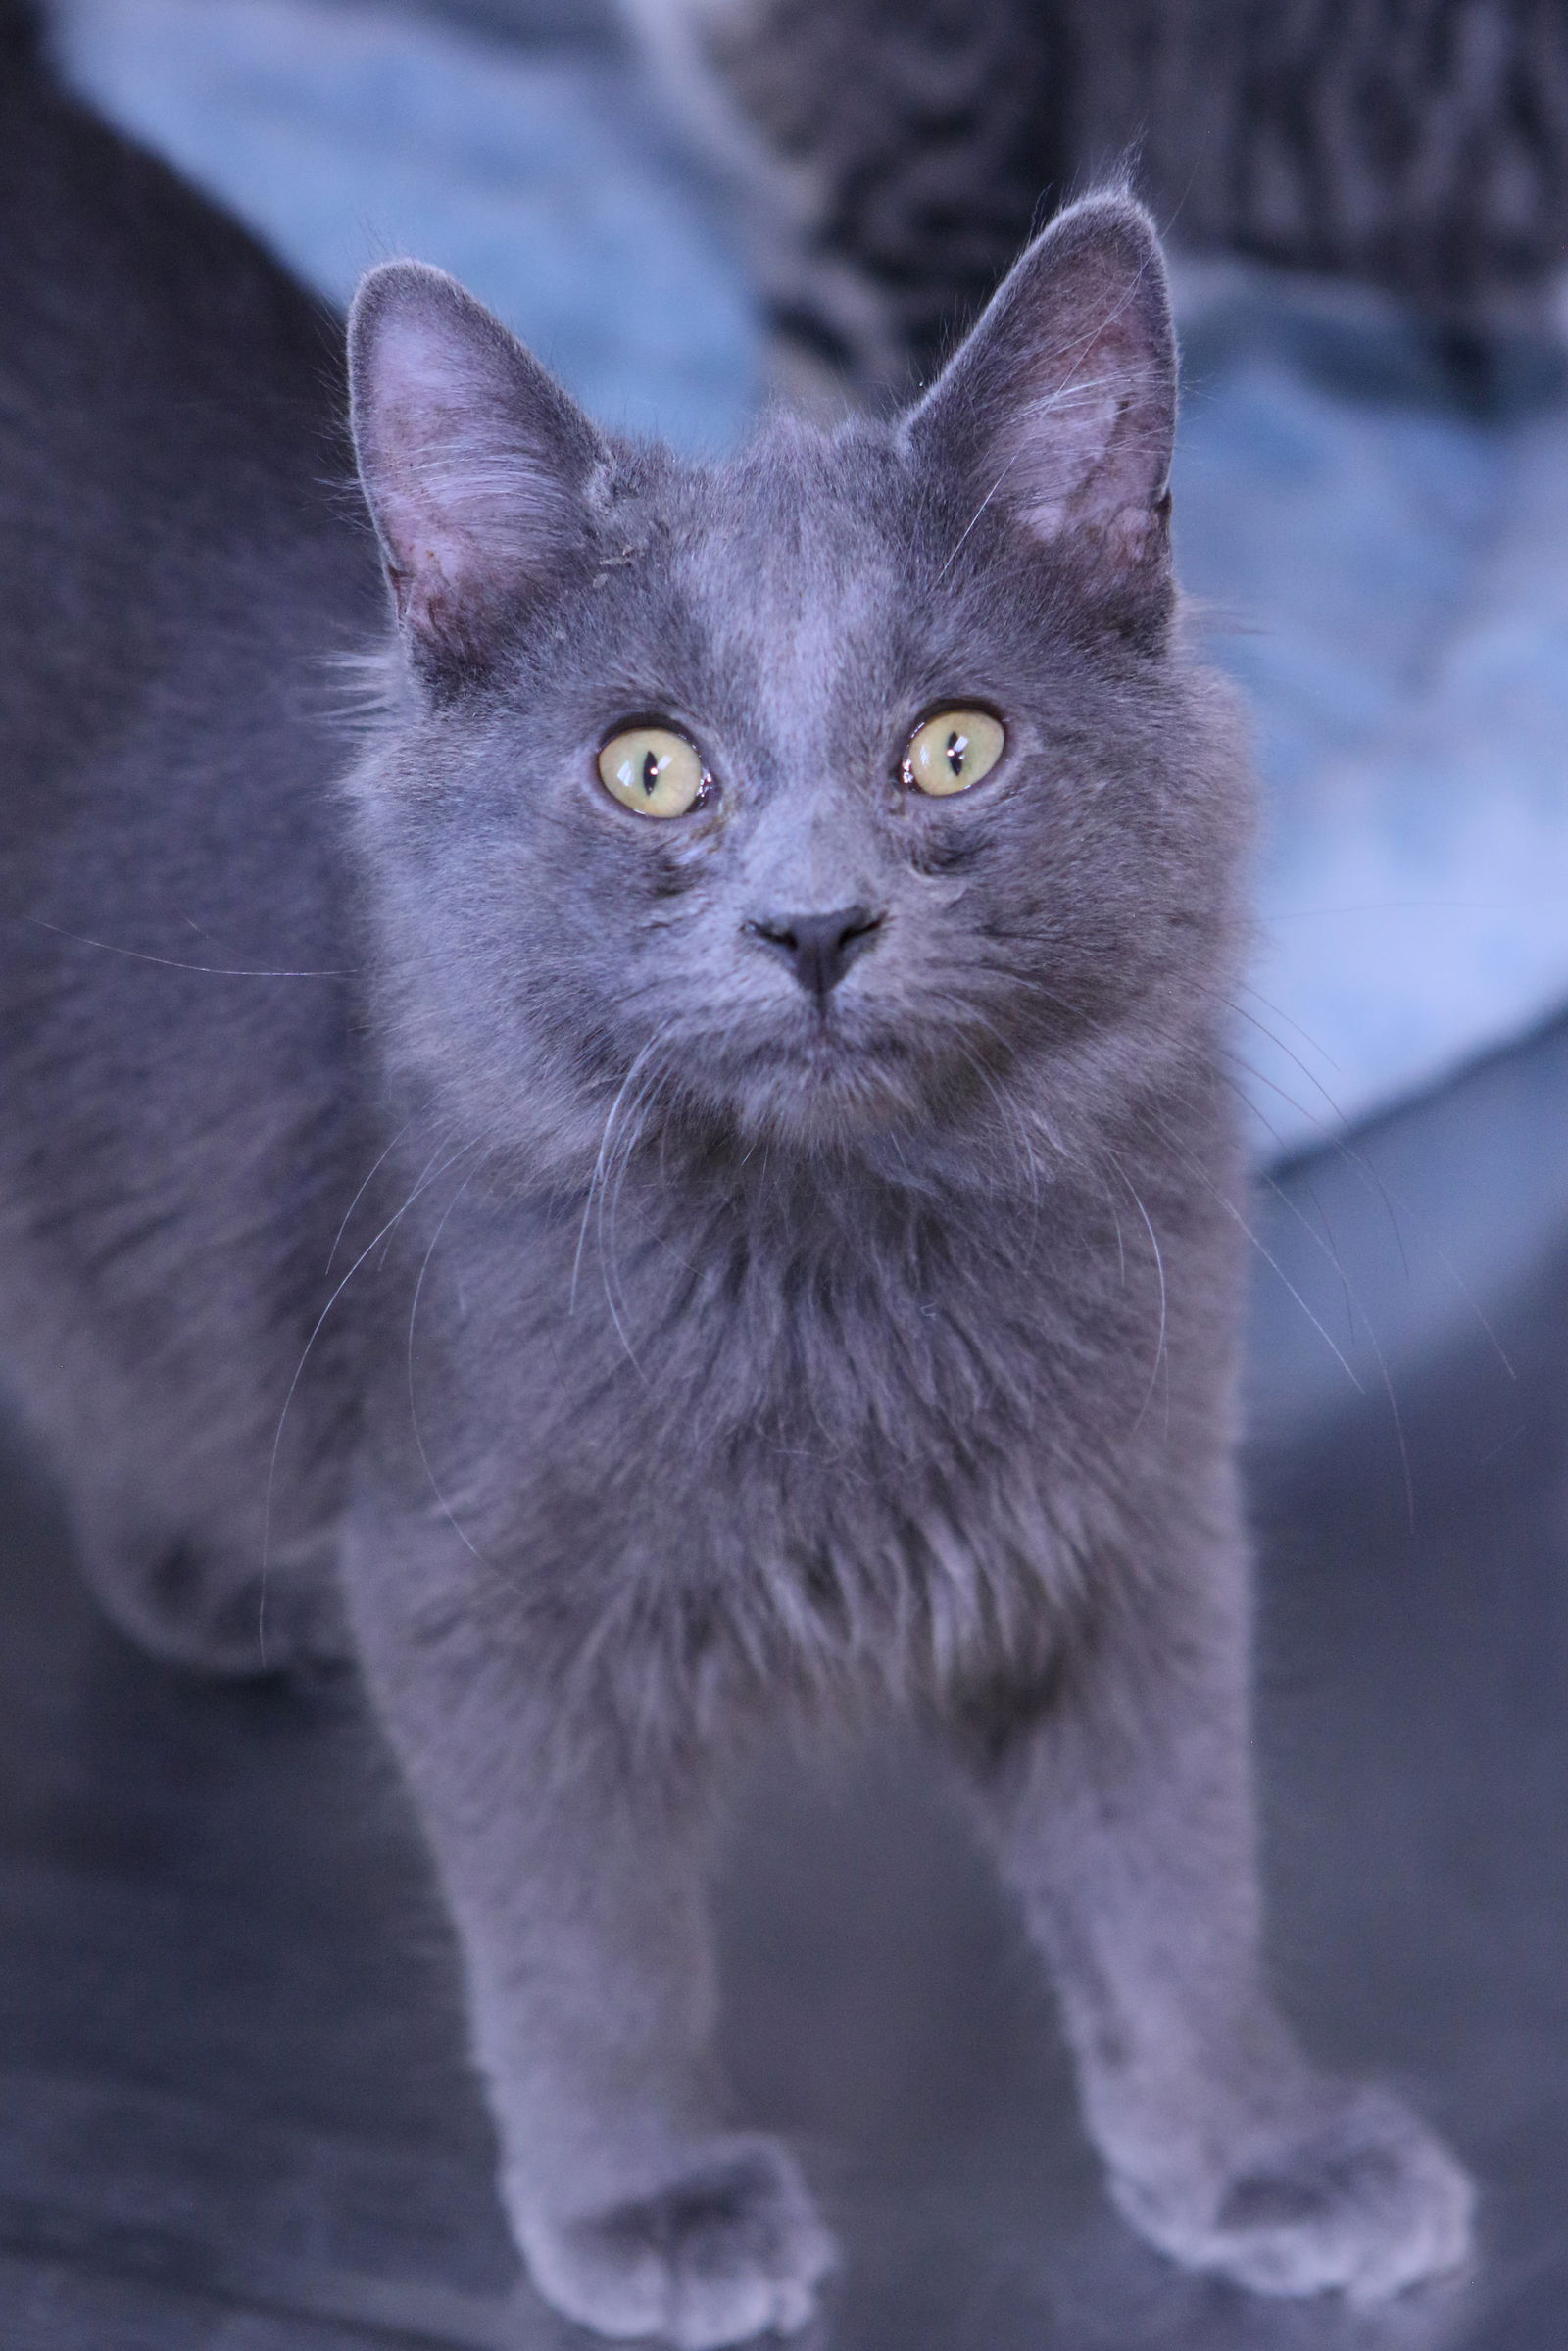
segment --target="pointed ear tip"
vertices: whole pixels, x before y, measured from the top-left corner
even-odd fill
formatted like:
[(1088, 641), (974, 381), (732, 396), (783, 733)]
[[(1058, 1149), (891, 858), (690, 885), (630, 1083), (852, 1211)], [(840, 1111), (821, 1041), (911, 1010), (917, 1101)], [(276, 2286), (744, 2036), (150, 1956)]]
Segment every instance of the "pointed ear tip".
[(475, 297), (446, 271), (420, 261), (399, 260), (377, 265), (363, 277), (350, 310), (346, 340), (351, 395), (356, 407), (372, 399), (380, 388), (401, 379), (424, 384), (451, 375), (454, 368), (470, 371), (477, 355), (508, 365), (515, 355), (511, 336)]
[(350, 336), (359, 336), (380, 325), (393, 313), (439, 308), (449, 311), (471, 300), (448, 273), (429, 264), (410, 259), (398, 259), (375, 265), (362, 276), (350, 306)]
[(1163, 268), (1163, 245), (1152, 214), (1126, 186), (1113, 185), (1082, 197), (1059, 212), (1043, 232), (1041, 244), (1062, 240), (1081, 241), (1120, 247), (1128, 259), (1146, 267), (1152, 262)]

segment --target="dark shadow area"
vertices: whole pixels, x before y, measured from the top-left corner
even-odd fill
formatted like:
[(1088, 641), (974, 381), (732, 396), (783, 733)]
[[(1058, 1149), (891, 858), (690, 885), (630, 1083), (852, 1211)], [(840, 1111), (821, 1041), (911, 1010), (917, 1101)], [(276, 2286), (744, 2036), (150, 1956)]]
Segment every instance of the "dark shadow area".
[[(1263, 1549), (1259, 1691), (1278, 1970), (1296, 2017), (1320, 2055), (1404, 2083), (1474, 2165), (1485, 2188), (1485, 2265), (1472, 2282), (1375, 2314), (1266, 2304), (1178, 2274), (1136, 2242), (1108, 2210), (1077, 2125), (1053, 2019), (1004, 1904), (921, 1758), (884, 1750), (821, 1773), (768, 1768), (741, 1812), (723, 1897), (732, 2068), (743, 2112), (796, 2133), (850, 2253), (819, 2346), (885, 2351), (1556, 2351), (1568, 2290), (1562, 2217), (1568, 2115), (1568, 1250), (1544, 1227), (1536, 1258), (1443, 1255), (1460, 1308), (1437, 1319), (1409, 1264), (1383, 1300), (1390, 1386), (1293, 1387), (1262, 1359), (1252, 1486)], [(490, 2138), (463, 2059), (451, 1949), (394, 1787), (351, 1689), (220, 1690), (151, 1667), (100, 1625), (78, 1587), (49, 1487), (16, 1447), (3, 1468), (0, 1678), (0, 2340), (18, 2351), (327, 2351), (393, 2343), (534, 2351), (585, 2342), (519, 2284), (489, 2182)], [(1315, 1197), (1334, 1198), (1332, 1278), (1396, 1249), (1380, 1170), (1438, 1166), (1456, 1199), (1487, 1185), (1501, 1109), (1554, 1084), (1560, 1035), (1386, 1124), (1344, 1160), (1300, 1165), (1262, 1202), (1259, 1237), (1281, 1267)], [(1265, 1268), (1256, 1346), (1286, 1347), (1284, 1322)]]

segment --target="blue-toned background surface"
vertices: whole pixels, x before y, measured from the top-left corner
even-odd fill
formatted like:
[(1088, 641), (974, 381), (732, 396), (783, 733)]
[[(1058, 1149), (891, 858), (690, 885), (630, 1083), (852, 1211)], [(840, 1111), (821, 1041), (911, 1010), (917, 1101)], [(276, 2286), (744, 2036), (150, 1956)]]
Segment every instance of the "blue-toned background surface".
[[(1568, 1000), (1568, 418), (1551, 403), (1522, 401), (1511, 423), (1479, 422), (1445, 389), (1408, 329), (1245, 282), (1190, 318), (1188, 400), (1177, 482), (1182, 567), (1205, 608), (1213, 652), (1250, 689), (1271, 801), (1260, 881), (1263, 934), (1240, 1035), (1265, 1151), (1301, 1146), (1543, 1018)], [(598, 416), (621, 428), (662, 431), (689, 450), (719, 448), (741, 433), (760, 394), (760, 332), (718, 196), (684, 165), (661, 106), (627, 63), (592, 46), (509, 48), (393, 8), (287, 0), (70, 0), (63, 15), (73, 72), (98, 100), (248, 216), (306, 273), (342, 298), (363, 267), (392, 252), (414, 252), (458, 273), (537, 349)]]

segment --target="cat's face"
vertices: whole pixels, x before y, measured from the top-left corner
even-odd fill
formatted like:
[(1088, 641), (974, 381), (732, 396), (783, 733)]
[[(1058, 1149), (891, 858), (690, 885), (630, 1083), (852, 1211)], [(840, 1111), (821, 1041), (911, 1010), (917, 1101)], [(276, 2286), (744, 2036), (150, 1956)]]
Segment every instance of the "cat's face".
[(1170, 596), (1162, 505), (1172, 390), (1162, 289), (1141, 219), (1122, 205), (1020, 266), (1048, 282), (1013, 292), (912, 418), (830, 436), (778, 424), (727, 466), (692, 469), (660, 453), (610, 453), (528, 363), (443, 282), (405, 269), (359, 329), (361, 458), (397, 586), (415, 681), (404, 725), (369, 770), (364, 797), (407, 1046), (496, 1140), (597, 1146), (610, 1116), (731, 1135), (743, 1147), (862, 1149), (912, 1162), (937, 1140), (1003, 1130), (1003, 1153), (1045, 1141), (1193, 1020), (1224, 935), (1237, 839), (1233, 759), (1209, 697), (1167, 650)]

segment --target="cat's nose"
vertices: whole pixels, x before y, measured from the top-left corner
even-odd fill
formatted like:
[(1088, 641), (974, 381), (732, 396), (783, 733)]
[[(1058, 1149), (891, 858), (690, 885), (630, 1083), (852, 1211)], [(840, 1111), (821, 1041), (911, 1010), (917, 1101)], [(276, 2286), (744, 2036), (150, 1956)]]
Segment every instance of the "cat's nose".
[(786, 957), (799, 984), (823, 1003), (857, 955), (871, 945), (882, 924), (882, 916), (860, 904), (822, 913), (783, 913), (754, 920), (746, 928)]

